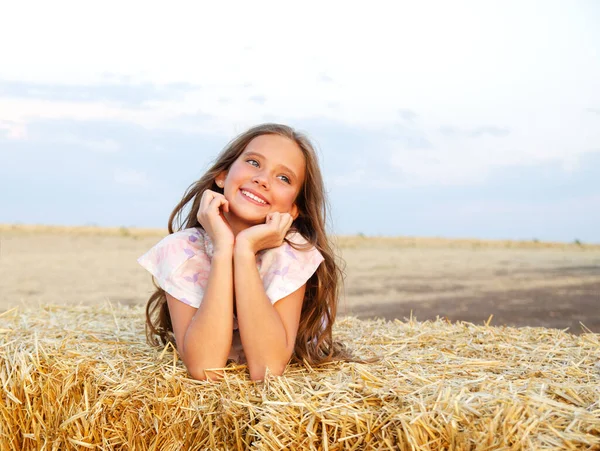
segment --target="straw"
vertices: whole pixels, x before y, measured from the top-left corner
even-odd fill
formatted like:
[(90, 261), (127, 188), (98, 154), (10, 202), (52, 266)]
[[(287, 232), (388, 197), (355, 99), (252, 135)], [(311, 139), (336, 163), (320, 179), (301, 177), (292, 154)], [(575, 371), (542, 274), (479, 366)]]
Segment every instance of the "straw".
[(498, 327), (440, 320), (426, 322), (341, 319), (335, 327), (335, 338), (347, 343), (360, 357), (380, 356), (378, 363), (334, 363), (318, 367), (290, 366), (282, 377), (271, 376), (263, 382), (251, 382), (245, 365), (228, 366), (220, 382), (193, 381), (170, 346), (160, 350), (148, 346), (143, 339), (143, 308), (107, 304), (102, 306), (46, 306), (40, 309), (12, 310), (0, 314), (0, 450), (138, 449), (142, 450), (211, 449), (220, 450), (253, 449), (270, 450), (293, 449), (336, 450), (388, 449), (393, 450), (600, 449), (600, 334), (575, 335), (555, 329)]

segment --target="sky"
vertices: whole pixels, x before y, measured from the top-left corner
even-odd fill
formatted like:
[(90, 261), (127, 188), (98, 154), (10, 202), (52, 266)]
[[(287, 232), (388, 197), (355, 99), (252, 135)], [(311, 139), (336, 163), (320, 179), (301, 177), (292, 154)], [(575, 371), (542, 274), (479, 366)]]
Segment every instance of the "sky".
[(261, 122), (282, 122), (304, 132), (316, 143), (330, 202), (330, 231), (341, 234), (600, 242), (600, 26), (600, 3), (594, 1), (312, 2), (115, 2), (13, 2), (3, 5), (0, 20), (0, 223), (164, 227), (175, 205), (232, 137)]

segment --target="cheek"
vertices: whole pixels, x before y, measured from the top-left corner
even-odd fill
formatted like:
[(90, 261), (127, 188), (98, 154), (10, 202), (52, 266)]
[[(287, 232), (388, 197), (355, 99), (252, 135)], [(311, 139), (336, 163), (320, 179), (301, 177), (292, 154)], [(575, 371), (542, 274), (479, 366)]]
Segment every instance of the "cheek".
[(236, 177), (247, 169), (248, 164), (241, 161), (235, 161), (230, 167), (228, 172), (228, 176)]
[(233, 186), (239, 184), (244, 175), (242, 170), (239, 169), (241, 168), (236, 168), (234, 164), (229, 172), (226, 179), (226, 184)]
[(296, 190), (291, 190), (290, 192), (286, 193), (285, 198), (285, 204), (290, 207), (294, 204), (298, 195), (299, 194), (294, 191)]

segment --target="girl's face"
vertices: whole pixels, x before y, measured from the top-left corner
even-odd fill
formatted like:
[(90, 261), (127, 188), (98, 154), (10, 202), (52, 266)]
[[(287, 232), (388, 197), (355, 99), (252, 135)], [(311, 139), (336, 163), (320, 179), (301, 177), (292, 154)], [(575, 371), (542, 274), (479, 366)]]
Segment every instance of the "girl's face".
[(228, 170), (219, 174), (216, 179), (217, 183), (223, 183), (224, 195), (229, 202), (229, 211), (223, 214), (236, 233), (253, 225), (264, 223), (268, 213), (274, 212), (289, 213), (296, 219), (299, 213), (295, 202), (304, 180), (306, 163), (305, 158), (301, 150), (295, 142), (283, 136), (267, 134), (254, 138)]

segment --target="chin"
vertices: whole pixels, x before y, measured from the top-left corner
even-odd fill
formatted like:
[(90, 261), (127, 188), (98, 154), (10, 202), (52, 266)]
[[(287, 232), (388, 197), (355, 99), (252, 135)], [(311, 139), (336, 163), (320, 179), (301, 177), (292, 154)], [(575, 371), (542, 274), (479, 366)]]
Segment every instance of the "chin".
[(256, 214), (256, 212), (240, 211), (234, 211), (232, 212), (239, 221), (246, 223), (250, 226), (255, 225), (264, 224), (266, 220), (267, 213), (261, 214)]

